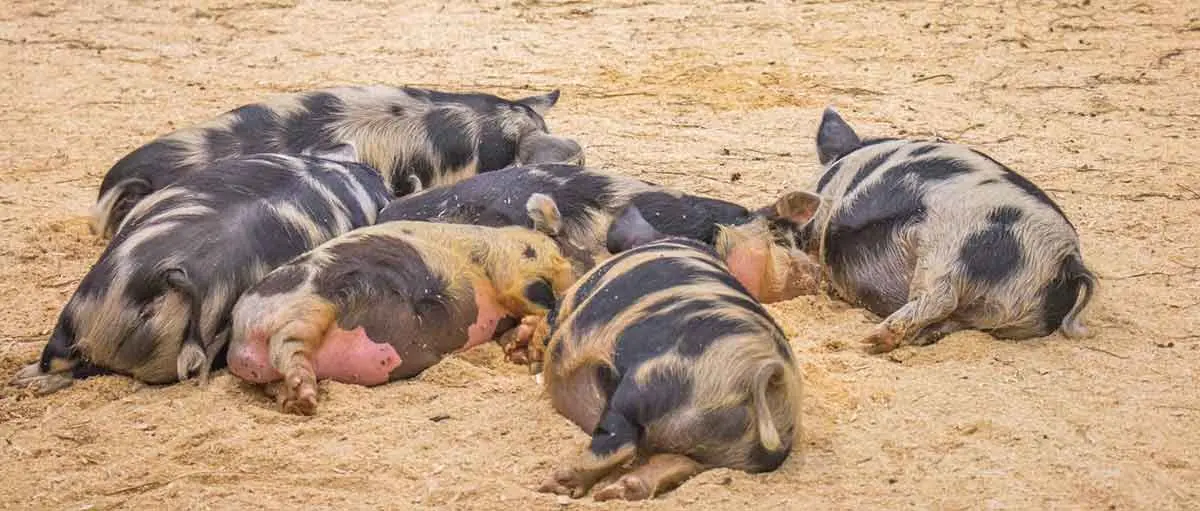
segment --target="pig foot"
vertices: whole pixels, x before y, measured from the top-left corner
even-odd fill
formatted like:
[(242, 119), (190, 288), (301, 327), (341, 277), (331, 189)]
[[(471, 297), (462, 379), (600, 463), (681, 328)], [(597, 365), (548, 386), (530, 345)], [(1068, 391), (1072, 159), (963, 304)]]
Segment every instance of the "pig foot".
[(631, 501), (651, 498), (675, 487), (704, 469), (699, 463), (686, 456), (674, 454), (658, 454), (653, 456), (643, 465), (623, 476), (616, 482), (596, 491), (593, 496), (595, 500), (602, 501), (618, 499)]
[(859, 342), (866, 345), (868, 352), (872, 354), (878, 354), (890, 352), (900, 346), (901, 337), (890, 329), (885, 323), (876, 327), (874, 331)]
[(283, 412), (302, 415), (311, 415), (315, 414), (317, 403), (317, 384), (315, 371), (310, 360), (304, 352), (298, 352), (291, 355), (284, 372), (284, 380), (278, 391), (276, 398)]
[(544, 493), (551, 493), (579, 498), (585, 495), (595, 483), (621, 465), (632, 459), (636, 453), (636, 447), (632, 445), (627, 445), (608, 455), (596, 455), (590, 452), (585, 453), (577, 462), (569, 466), (556, 470), (540, 487), (538, 491)]
[(31, 388), (38, 395), (46, 395), (56, 392), (72, 385), (74, 380), (70, 374), (58, 373), (42, 373), (38, 363), (33, 363), (19, 370), (10, 380), (10, 384), (14, 386)]
[(203, 350), (196, 344), (189, 342), (185, 342), (177, 358), (177, 377), (180, 382), (185, 381), (192, 377), (195, 373), (208, 365), (206, 356)]
[[(531, 315), (523, 317), (520, 324), (514, 331), (513, 340), (505, 346), (505, 355), (507, 360), (512, 363), (522, 365), (529, 365), (532, 372), (540, 372), (541, 363), (544, 358), (546, 335), (548, 331), (548, 326), (544, 316)], [(533, 371), (536, 365), (537, 370)]]

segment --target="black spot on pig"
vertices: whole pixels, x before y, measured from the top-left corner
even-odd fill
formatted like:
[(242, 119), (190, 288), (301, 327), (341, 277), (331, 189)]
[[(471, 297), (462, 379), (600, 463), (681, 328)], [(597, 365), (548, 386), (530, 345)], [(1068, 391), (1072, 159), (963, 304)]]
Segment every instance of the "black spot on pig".
[(910, 152), (910, 157), (917, 157), (928, 153), (933, 151), (938, 148), (938, 144), (927, 144), (929, 145), (924, 145), (915, 149)]
[(610, 455), (619, 449), (635, 442), (638, 434), (638, 429), (628, 418), (620, 413), (613, 413), (611, 409), (602, 415), (600, 422), (596, 425), (589, 448), (592, 453), (601, 457)]
[[(690, 373), (684, 372), (655, 370), (650, 372), (644, 382), (634, 385), (620, 385), (612, 398), (610, 408), (627, 417), (635, 418), (639, 424), (649, 424), (684, 406), (692, 396), (693, 386)], [(636, 370), (636, 366), (630, 367), (617, 366), (627, 375)]]
[(478, 164), (480, 172), (487, 172), (503, 168), (516, 159), (516, 146), (514, 142), (506, 138), (499, 119), (495, 117), (484, 117), (480, 123), (478, 137), (479, 142), (478, 153)]
[[(751, 462), (747, 468), (748, 472), (753, 473), (768, 472), (777, 469), (786, 459), (789, 453), (789, 449), (781, 449), (774, 451), (770, 451), (764, 448), (761, 443), (755, 443), (751, 449), (750, 456)], [(782, 437), (786, 438), (792, 433), (789, 431)]]
[(524, 291), (524, 296), (531, 302), (547, 309), (555, 308), (556, 300), (551, 284), (542, 278), (527, 285)]
[(288, 265), (272, 273), (269, 279), (265, 279), (261, 285), (255, 287), (254, 293), (263, 297), (284, 293), (295, 290), (304, 282), (308, 275), (308, 272), (303, 265)]
[(1004, 171), (1004, 179), (1020, 189), (1039, 202), (1050, 207), (1055, 211), (1074, 229), (1073, 225), (1060, 208), (1052, 199), (1033, 183), (1023, 176), (1019, 174), (987, 155), (977, 150), (971, 150), (976, 154), (988, 160), (999, 167)]
[(994, 284), (1002, 281), (1019, 270), (1023, 264), (1023, 257), (1020, 243), (1012, 230), (1013, 223), (1020, 218), (1021, 211), (1010, 207), (1001, 207), (989, 213), (990, 224), (984, 230), (971, 234), (964, 243), (960, 251), (959, 258), (970, 278)]
[(247, 105), (234, 110), (237, 115), (237, 119), (230, 127), (229, 131), (233, 136), (232, 150), (228, 152), (218, 152), (213, 146), (210, 138), (210, 150), (214, 156), (228, 157), (230, 156), (272, 152), (273, 137), (278, 133), (280, 126), (280, 120), (277, 114), (269, 108), (261, 105)]
[(828, 184), (837, 174), (841, 169), (844, 162), (840, 160), (823, 173), (819, 180), (816, 187), (816, 192), (821, 193)]
[(747, 407), (738, 406), (706, 410), (699, 418), (702, 425), (699, 429), (708, 433), (712, 440), (730, 442), (740, 439), (747, 432), (749, 416)]
[(887, 160), (897, 151), (891, 150), (876, 155), (866, 162), (854, 175), (844, 193), (848, 195), (864, 180), (873, 173)]
[(535, 249), (530, 245), (526, 244), (522, 253), (523, 258), (531, 260), (537, 258), (537, 253)]
[(979, 182), (979, 185), (983, 185), (994, 184), (999, 182), (997, 179), (993, 178), (988, 178)]
[(396, 104), (390, 106), (390, 110), (391, 115), (398, 117), (405, 117), (406, 113), (405, 109), (402, 105)]
[[(894, 243), (893, 238), (901, 229), (924, 220), (926, 211), (921, 193), (904, 181), (905, 173), (890, 171), (861, 192), (852, 205), (837, 211), (830, 220), (825, 236), (824, 262), (837, 271), (850, 274), (863, 265), (869, 263), (863, 260), (881, 257)], [(865, 307), (876, 313), (888, 313), (897, 309), (907, 301), (907, 282), (875, 282), (860, 287), (855, 294)]]
[(989, 222), (1011, 226), (1021, 219), (1022, 213), (1020, 209), (1009, 206), (1003, 206), (991, 211), (988, 216)]
[[(474, 144), (469, 135), (470, 122), (459, 112), (449, 108), (434, 108), (426, 113), (424, 120), (428, 138), (436, 154), (441, 155), (443, 168), (453, 169), (463, 168), (473, 159), (475, 151)], [(421, 176), (423, 181), (427, 183), (425, 176)]]
[(910, 160), (895, 166), (893, 172), (904, 174), (913, 174), (923, 181), (938, 181), (948, 179), (954, 176), (972, 171), (971, 167), (965, 162), (959, 160), (947, 158), (932, 158), (920, 160)]
[(288, 133), (287, 150), (292, 153), (299, 153), (307, 149), (319, 146), (325, 139), (323, 129), (336, 121), (344, 110), (344, 103), (335, 95), (324, 92), (318, 92), (307, 95), (300, 101), (305, 110), (290, 117), (284, 122), (284, 131)]

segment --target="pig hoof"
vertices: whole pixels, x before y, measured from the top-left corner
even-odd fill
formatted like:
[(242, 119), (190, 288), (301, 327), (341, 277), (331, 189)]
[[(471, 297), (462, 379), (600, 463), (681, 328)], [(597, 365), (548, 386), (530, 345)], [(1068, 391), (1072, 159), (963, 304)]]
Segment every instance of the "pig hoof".
[(190, 343), (186, 343), (177, 357), (177, 372), (178, 380), (182, 382), (192, 377), (192, 375), (207, 365), (207, 359), (205, 353), (200, 347)]
[(587, 487), (578, 479), (576, 470), (568, 469), (559, 469), (546, 482), (542, 484), (538, 491), (544, 493), (552, 493), (560, 495), (565, 495), (575, 498), (581, 498), (587, 491)]
[(72, 385), (73, 379), (70, 375), (54, 373), (41, 373), (38, 363), (34, 363), (27, 366), (18, 371), (10, 380), (12, 386), (31, 388), (36, 395), (45, 395), (53, 393)]
[(299, 364), (290, 370), (277, 396), (283, 412), (302, 415), (314, 415), (317, 405), (317, 387), (315, 375), (309, 364)]
[(625, 500), (629, 501), (649, 499), (651, 496), (650, 488), (642, 478), (631, 475), (627, 475), (622, 477), (616, 482), (594, 492), (593, 498), (597, 501), (618, 500)]
[(870, 353), (875, 354), (887, 353), (895, 349), (899, 346), (899, 338), (896, 334), (885, 327), (879, 327), (861, 342), (867, 345), (867, 349)]

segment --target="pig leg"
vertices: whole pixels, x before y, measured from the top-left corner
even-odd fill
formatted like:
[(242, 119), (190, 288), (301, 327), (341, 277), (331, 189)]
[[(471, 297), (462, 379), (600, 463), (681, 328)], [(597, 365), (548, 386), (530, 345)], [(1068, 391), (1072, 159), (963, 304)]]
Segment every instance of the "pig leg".
[(53, 372), (45, 373), (41, 372), (39, 363), (35, 362), (26, 366), (17, 372), (10, 380), (10, 384), (19, 387), (30, 387), (37, 395), (46, 395), (70, 386), (74, 380), (70, 373)]
[(903, 343), (911, 341), (923, 328), (946, 319), (958, 307), (958, 298), (947, 275), (940, 275), (922, 286), (918, 275), (914, 280), (914, 285), (910, 293), (910, 301), (889, 316), (863, 341), (872, 353), (881, 353), (891, 351)]
[(922, 329), (914, 338), (912, 342), (913, 345), (923, 346), (933, 344), (950, 334), (968, 328), (966, 325), (955, 320), (948, 320), (930, 325)]
[(657, 454), (650, 457), (646, 464), (638, 467), (615, 482), (594, 492), (594, 499), (598, 501), (615, 500), (643, 500), (653, 497), (671, 489), (704, 470), (701, 464), (686, 456), (675, 454)]
[(556, 470), (546, 482), (538, 490), (544, 493), (552, 493), (579, 498), (586, 494), (595, 483), (622, 465), (634, 458), (636, 454), (637, 427), (622, 415), (611, 410), (605, 415), (595, 429), (589, 449), (580, 456), (577, 460), (563, 468)]
[(315, 414), (317, 402), (317, 386), (316, 373), (313, 363), (313, 354), (324, 335), (324, 330), (312, 323), (301, 321), (292, 321), (272, 336), (269, 343), (272, 364), (284, 377), (276, 397), (281, 409), (286, 413), (309, 415)]

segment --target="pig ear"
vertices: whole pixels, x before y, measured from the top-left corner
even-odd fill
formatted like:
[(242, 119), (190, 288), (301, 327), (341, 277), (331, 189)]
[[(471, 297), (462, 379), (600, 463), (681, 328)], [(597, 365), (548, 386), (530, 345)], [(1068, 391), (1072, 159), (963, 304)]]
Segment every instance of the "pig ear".
[(526, 212), (533, 221), (534, 229), (551, 236), (556, 236), (561, 232), (562, 226), (562, 221), (561, 214), (555, 202), (550, 196), (539, 193), (535, 193), (530, 196), (526, 203)]
[(555, 105), (559, 98), (560, 94), (560, 90), (556, 89), (548, 93), (522, 98), (515, 101), (515, 102), (529, 107), (540, 116), (545, 116), (548, 111)]
[(529, 165), (551, 163), (556, 163), (584, 165), (583, 150), (579, 144), (572, 139), (556, 136), (543, 132), (533, 132), (523, 137), (519, 142), (516, 161), (516, 165)]
[(313, 157), (342, 162), (358, 162), (359, 158), (356, 146), (352, 143), (347, 142), (326, 148), (311, 148), (304, 151), (302, 153)]
[(862, 147), (862, 141), (854, 131), (832, 107), (827, 107), (823, 114), (817, 136), (817, 148), (820, 164), (826, 165)]
[(636, 206), (631, 203), (621, 212), (613, 222), (607, 234), (606, 247), (610, 253), (616, 254), (662, 238), (667, 237), (651, 225), (644, 217)]
[(799, 226), (804, 226), (814, 217), (821, 204), (822, 200), (820, 196), (812, 193), (801, 191), (794, 191), (786, 194), (777, 200), (773, 208), (772, 217), (786, 219)]

